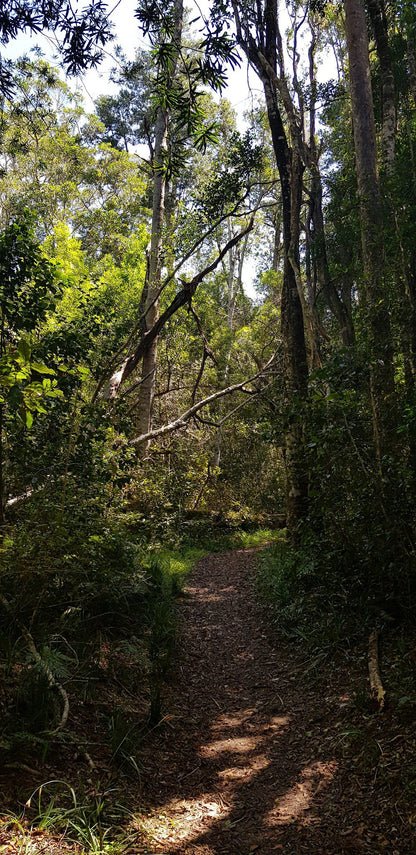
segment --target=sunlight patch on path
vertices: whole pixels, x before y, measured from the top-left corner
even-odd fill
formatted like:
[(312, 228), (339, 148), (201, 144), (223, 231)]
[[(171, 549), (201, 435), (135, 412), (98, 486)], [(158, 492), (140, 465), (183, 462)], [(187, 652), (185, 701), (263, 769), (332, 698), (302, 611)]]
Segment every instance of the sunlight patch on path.
[(338, 767), (337, 761), (320, 762), (318, 761), (303, 769), (301, 775), (301, 780), (297, 782), (281, 797), (277, 799), (275, 805), (265, 816), (263, 822), (268, 827), (291, 823), (305, 817), (306, 812), (311, 808), (318, 794), (332, 782)]
[(258, 742), (253, 738), (249, 737), (232, 737), (216, 741), (200, 748), (198, 753), (205, 758), (216, 756), (226, 753), (235, 754), (244, 754), (255, 751)]
[[(144, 821), (143, 829), (156, 844), (168, 844), (172, 842), (175, 847), (180, 843), (185, 844), (193, 840), (197, 835), (206, 832), (220, 820), (226, 819), (232, 807), (220, 797), (215, 801), (211, 793), (193, 800), (189, 799), (174, 799), (164, 806), (163, 813)], [(155, 820), (157, 824), (157, 833), (155, 833)]]

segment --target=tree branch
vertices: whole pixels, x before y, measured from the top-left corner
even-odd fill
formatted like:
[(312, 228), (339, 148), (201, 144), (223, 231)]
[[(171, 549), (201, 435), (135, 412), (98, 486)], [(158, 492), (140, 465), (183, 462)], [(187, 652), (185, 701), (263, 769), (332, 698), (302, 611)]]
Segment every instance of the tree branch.
[(130, 441), (130, 444), (137, 445), (141, 443), (157, 437), (162, 436), (185, 427), (191, 418), (201, 409), (226, 395), (231, 394), (237, 391), (242, 391), (248, 394), (253, 395), (252, 391), (245, 388), (247, 383), (251, 383), (263, 375), (275, 359), (274, 353), (262, 370), (252, 377), (237, 384), (234, 384), (211, 395), (195, 404), (174, 421), (157, 429), (155, 429)]
[[(190, 303), (198, 286), (208, 274), (214, 271), (226, 253), (246, 235), (254, 227), (254, 218), (252, 217), (247, 227), (228, 242), (218, 255), (216, 259), (199, 273), (189, 282), (185, 283), (183, 289), (177, 294), (172, 302), (160, 316), (152, 328), (143, 335), (133, 353), (125, 359), (121, 366), (111, 376), (101, 396), (105, 400), (113, 400), (117, 395), (119, 387), (132, 372), (171, 317), (183, 306)], [(97, 397), (98, 388), (93, 397), (93, 401)]]
[[(133, 327), (127, 338), (124, 342), (113, 355), (107, 367), (99, 381), (93, 395), (93, 403), (100, 394), (102, 388), (105, 384), (106, 378), (114, 365), (131, 344), (144, 320), (147, 313), (159, 299), (162, 293), (170, 282), (172, 281), (181, 268), (189, 259), (203, 242), (208, 237), (218, 228), (227, 217), (232, 216), (236, 217), (247, 216), (256, 212), (248, 211), (238, 213), (238, 207), (247, 197), (248, 191), (237, 201), (231, 211), (224, 214), (197, 239), (165, 279), (161, 285), (152, 302), (150, 303), (145, 312), (141, 312), (139, 307), (140, 315)], [(105, 397), (104, 393), (101, 397)]]

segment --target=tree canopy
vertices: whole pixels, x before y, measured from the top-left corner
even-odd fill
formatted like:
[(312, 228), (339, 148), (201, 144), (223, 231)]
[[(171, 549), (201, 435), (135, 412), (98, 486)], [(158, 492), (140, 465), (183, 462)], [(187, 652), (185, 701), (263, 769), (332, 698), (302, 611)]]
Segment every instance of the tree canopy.
[[(53, 31), (61, 51), (61, 72), (40, 56), (1, 62), (0, 195), (0, 664), (6, 674), (4, 752), (21, 743), (42, 744), (67, 730), (70, 706), (82, 703), (78, 680), (93, 684), (102, 662), (113, 657), (125, 686), (134, 667), (145, 690), (152, 728), (162, 720), (162, 686), (174, 639), (174, 601), (180, 586), (174, 566), (191, 564), (190, 548), (215, 541), (228, 544), (246, 528), (279, 529), (279, 543), (264, 559), (260, 583), (282, 631), (320, 649), (359, 644), (371, 633), (373, 654), (378, 632), (398, 631), (404, 645), (402, 707), (414, 709), (416, 689), (408, 668), (415, 629), (416, 586), (414, 493), (416, 481), (416, 13), (412, 3), (346, 0), (340, 5), (214, 0), (210, 11), (186, 11), (181, 0), (138, 3), (134, 14), (144, 40), (130, 61), (117, 47), (111, 92), (103, 91), (90, 115), (64, 78), (98, 64), (112, 36), (112, 19), (118, 10), (99, 0), (81, 8), (68, 3), (7, 0), (0, 8), (0, 39), (5, 46), (20, 33)], [(244, 116), (226, 98), (227, 73), (249, 66), (259, 85)]]

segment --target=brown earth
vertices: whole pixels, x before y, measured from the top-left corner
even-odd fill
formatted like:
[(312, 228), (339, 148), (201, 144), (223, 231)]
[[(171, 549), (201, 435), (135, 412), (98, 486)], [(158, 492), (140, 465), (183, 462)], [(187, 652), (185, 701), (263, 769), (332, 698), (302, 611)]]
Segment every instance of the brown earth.
[[(391, 752), (383, 744), (383, 716), (374, 716), (375, 736), (355, 724), (356, 702), (351, 690), (365, 673), (365, 658), (355, 657), (353, 662), (332, 664), (275, 641), (253, 593), (254, 552), (241, 551), (208, 557), (199, 563), (183, 607), (183, 628), (176, 672), (174, 719), (164, 735), (155, 740), (147, 757), (144, 793), (157, 810), (146, 823), (154, 833), (152, 851), (180, 855), (265, 855), (269, 853), (339, 855), (388, 853), (404, 855), (416, 851), (411, 825), (392, 801), (379, 765)], [(397, 730), (388, 729), (387, 738), (397, 745)]]
[[(244, 550), (205, 557), (197, 566), (181, 603), (181, 634), (164, 706), (164, 722), (149, 733), (140, 756), (140, 787), (128, 777), (116, 779), (135, 817), (126, 832), (124, 853), (164, 853), (168, 855), (264, 855), (277, 852), (286, 855), (405, 855), (416, 852), (414, 835), (416, 762), (411, 753), (414, 743), (414, 726), (387, 710), (381, 714), (371, 711), (366, 700), (366, 655), (355, 652), (336, 661), (323, 653), (309, 654), (300, 643), (288, 643), (272, 634), (266, 615), (257, 601), (254, 588), (255, 550)], [(18, 849), (18, 835), (5, 827), (0, 833), (0, 853), (26, 852), (65, 855), (75, 849), (56, 838), (38, 840), (25, 829), (32, 848)], [(96, 760), (97, 769), (86, 773), (92, 789), (106, 778), (108, 792), (115, 779), (107, 758)]]

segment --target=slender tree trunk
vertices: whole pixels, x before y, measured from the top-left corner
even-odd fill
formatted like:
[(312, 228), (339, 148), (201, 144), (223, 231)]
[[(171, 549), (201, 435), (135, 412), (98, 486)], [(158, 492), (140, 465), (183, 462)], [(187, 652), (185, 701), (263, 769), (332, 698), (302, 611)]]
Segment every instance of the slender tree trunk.
[(286, 509), (288, 530), (294, 535), (300, 521), (306, 518), (308, 506), (308, 478), (305, 464), (304, 443), (304, 422), (305, 414), (301, 411), (307, 395), (308, 372), (302, 307), (297, 285), (295, 271), (290, 259), (290, 254), (294, 258), (295, 264), (299, 264), (299, 222), (294, 214), (299, 211), (299, 195), (301, 191), (303, 169), (294, 170), (278, 105), (276, 91), (267, 80), (263, 80), (268, 116), (281, 184), (282, 200), (284, 257), (281, 311), (281, 319), (284, 354), (286, 402), (288, 415), (285, 448), (286, 482)]
[[(145, 322), (147, 330), (155, 326), (159, 315), (159, 304), (158, 295), (161, 283), (162, 255), (167, 187), (166, 172), (166, 164), (168, 148), (168, 131), (169, 113), (165, 105), (160, 104), (157, 111), (153, 163), (153, 193), (151, 238), (147, 272), (146, 293), (146, 313)], [(146, 434), (151, 430), (152, 413), (156, 382), (157, 360), (157, 338), (155, 338), (143, 357), (142, 366), (142, 381), (140, 385), (137, 424), (140, 436)], [(175, 77), (177, 61), (179, 56), (182, 33), (183, 11), (183, 0), (176, 0), (175, 9), (175, 27), (174, 40), (175, 54), (173, 63), (164, 84), (167, 89)], [(145, 457), (148, 451), (149, 443), (144, 443), (139, 449), (140, 456)]]
[[(225, 387), (229, 381), (234, 325), (234, 318), (238, 294), (242, 286), (242, 278), (244, 262), (248, 244), (249, 236), (248, 232), (241, 244), (237, 244), (228, 252), (229, 266), (227, 274), (227, 324), (230, 334), (230, 339), (227, 351), (224, 370), (222, 380)], [(214, 470), (218, 468), (221, 462), (222, 442), (222, 433), (220, 428), (215, 435), (215, 441), (213, 453), (209, 468)], [(228, 219), (228, 236), (230, 241), (233, 237), (231, 224)], [(218, 418), (222, 410), (221, 404), (218, 407)]]
[(328, 260), (327, 252), (322, 204), (322, 184), (318, 166), (315, 162), (312, 166), (311, 197), (311, 213), (313, 224), (313, 250), (318, 282), (322, 289), (327, 305), (337, 321), (340, 329), (342, 344), (346, 347), (351, 347), (355, 340), (355, 333), (351, 313), (345, 305), (332, 281)]
[(280, 267), (282, 256), (282, 234), (280, 209), (276, 206), (276, 210), (273, 216), (274, 237), (273, 244), (273, 251), (272, 270), (277, 274)]
[(263, 9), (260, 2), (256, 6), (257, 24), (257, 35), (255, 40), (248, 24), (240, 15), (240, 7), (236, 0), (232, 0), (238, 40), (252, 66), (262, 82), (265, 94), (268, 117), (281, 186), (284, 263), (281, 308), (281, 320), (284, 355), (286, 414), (285, 462), (286, 466), (286, 510), (288, 530), (292, 538), (296, 539), (300, 523), (306, 518), (308, 509), (308, 479), (304, 446), (308, 371), (301, 284), (295, 272), (299, 269), (299, 224), (302, 189), (303, 164), (297, 148), (298, 139), (292, 138), (293, 150), (289, 146), (280, 109), (279, 94), (277, 88), (277, 55), (282, 53), (278, 19), (277, 0), (265, 0)]
[[(159, 312), (159, 302), (157, 298), (161, 281), (161, 266), (166, 183), (165, 172), (165, 160), (167, 148), (167, 115), (165, 110), (160, 106), (157, 117), (155, 139), (154, 168), (153, 205), (150, 251), (147, 271), (146, 294), (146, 314), (145, 321), (147, 329), (151, 329), (157, 321)], [(142, 361), (142, 382), (140, 388), (137, 424), (140, 435), (149, 433), (151, 426), (151, 420), (156, 378), (157, 358), (157, 338), (152, 343)], [(143, 445), (140, 450), (142, 455), (146, 454), (148, 446)]]
[(311, 94), (309, 112), (309, 163), (311, 175), (310, 204), (310, 216), (313, 223), (312, 250), (316, 268), (316, 276), (328, 307), (339, 325), (342, 343), (346, 347), (350, 347), (354, 344), (355, 336), (351, 313), (340, 296), (332, 280), (328, 260), (322, 200), (323, 196), (322, 184), (319, 163), (319, 156), (316, 144), (316, 103), (318, 95), (318, 85), (316, 75), (315, 55), (317, 42), (316, 30), (312, 15), (309, 15), (309, 25), (311, 33), (311, 42), (309, 50), (309, 82)]
[(415, 108), (416, 106), (416, 43), (413, 35), (407, 34), (407, 46), (406, 51), (407, 55), (409, 79), (409, 86)]
[(375, 128), (370, 76), (369, 53), (365, 14), (361, 0), (344, 0), (348, 49), (357, 177), (360, 203), (361, 229), (370, 343), (370, 385), (375, 446), (379, 467), (383, 472), (383, 457), (394, 450), (397, 425), (392, 340), (388, 302), (389, 297), (384, 279), (385, 269), (382, 204), (377, 166)]
[(393, 174), (395, 162), (396, 127), (396, 104), (394, 78), (388, 34), (388, 28), (384, 0), (366, 0), (373, 30), (380, 67), (382, 103), (382, 147), (384, 167), (389, 175)]
[[(409, 406), (413, 407), (415, 387), (415, 355), (414, 350), (415, 306), (410, 277), (411, 262), (406, 257), (401, 235), (398, 210), (392, 198), (389, 194), (385, 201), (390, 222), (394, 222), (397, 243), (394, 248), (394, 255), (390, 260), (396, 289), (397, 315), (400, 345), (403, 357), (406, 394)], [(382, 107), (382, 149), (384, 170), (388, 178), (387, 191), (395, 172), (397, 119), (396, 96), (392, 60), (389, 41), (388, 26), (384, 0), (367, 0), (380, 67)], [(416, 478), (416, 437), (412, 426), (409, 431), (409, 462), (414, 481)], [(409, 79), (412, 84), (411, 60), (409, 66)], [(399, 256), (401, 264), (397, 264)], [(416, 93), (416, 87), (412, 90)]]

